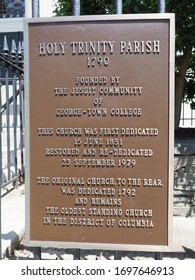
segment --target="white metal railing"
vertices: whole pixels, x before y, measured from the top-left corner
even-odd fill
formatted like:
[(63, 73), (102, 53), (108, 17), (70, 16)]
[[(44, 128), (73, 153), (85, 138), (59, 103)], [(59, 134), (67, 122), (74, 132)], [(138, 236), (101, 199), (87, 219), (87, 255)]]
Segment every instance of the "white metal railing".
[(182, 103), (181, 112), (180, 123), (180, 127), (184, 128), (188, 127), (191, 128), (195, 128), (195, 110), (193, 109), (191, 109), (190, 104), (184, 103), (184, 102)]
[(10, 182), (14, 181), (24, 174), (24, 152), (23, 129), (24, 125), (23, 110), (23, 54), (22, 45), (20, 41), (17, 48), (15, 41), (12, 39), (9, 47), (6, 36), (4, 36), (3, 47), (1, 51), (0, 58), (0, 156), (0, 185), (1, 189), (5, 186)]

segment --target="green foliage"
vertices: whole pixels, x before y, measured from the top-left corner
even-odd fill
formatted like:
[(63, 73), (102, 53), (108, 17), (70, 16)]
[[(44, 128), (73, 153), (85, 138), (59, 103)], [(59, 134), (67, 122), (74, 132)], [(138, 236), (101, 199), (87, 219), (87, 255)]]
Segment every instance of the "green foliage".
[[(82, 0), (80, 1), (81, 7), (81, 15), (91, 15), (110, 14), (114, 14), (115, 12), (115, 1), (113, 0)], [(147, 0), (143, 1), (137, 0), (124, 0), (123, 3), (123, 12), (124, 14), (137, 13), (152, 13), (156, 12), (156, 0)], [(56, 8), (54, 12), (56, 16), (60, 16), (64, 15), (68, 16), (73, 15), (73, 0), (58, 0), (56, 6)]]
[(195, 2), (191, 0), (182, 0), (178, 1), (174, 0), (167, 0), (167, 12), (171, 12), (176, 14), (176, 48), (179, 52), (184, 50), (186, 45), (189, 44), (193, 43), (195, 46)]
[[(81, 15), (95, 15), (106, 14), (110, 14), (114, 13), (114, 9), (113, 2), (112, 0), (108, 1), (110, 0), (104, 1), (106, 0), (94, 0), (96, 1), (88, 0), (82, 0), (80, 1), (81, 11)], [(64, 15), (68, 16), (73, 15), (73, 0), (58, 0), (57, 2), (55, 12), (54, 10), (55, 15), (60, 16)]]
[(124, 0), (123, 3), (123, 12), (124, 14), (137, 13), (153, 13), (157, 12), (157, 7), (156, 0), (142, 0), (144, 1), (138, 0)]
[(65, 0), (67, 1), (62, 0), (58, 0), (56, 4), (55, 11), (54, 9), (54, 14), (57, 16), (68, 16), (72, 15), (73, 7), (73, 1), (69, 0), (70, 1)]

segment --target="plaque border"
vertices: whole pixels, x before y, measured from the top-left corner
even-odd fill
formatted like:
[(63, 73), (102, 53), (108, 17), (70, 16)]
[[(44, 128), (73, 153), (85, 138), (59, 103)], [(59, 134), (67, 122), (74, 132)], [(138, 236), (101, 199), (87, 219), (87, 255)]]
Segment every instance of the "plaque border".
[[(24, 18), (24, 67), (25, 79), (24, 83), (25, 89), (25, 184), (26, 188), (25, 203), (25, 241), (26, 245), (34, 247), (45, 247), (81, 249), (96, 249), (130, 251), (166, 252), (171, 251), (173, 244), (172, 236), (173, 234), (173, 205), (174, 165), (174, 99), (175, 77), (175, 14), (169, 13), (159, 13), (155, 14), (137, 14), (90, 16), (79, 16), (57, 17), (33, 18)], [(168, 113), (169, 115), (168, 120), (169, 118), (168, 155), (169, 160), (167, 168), (168, 170), (168, 200), (167, 204), (168, 214), (168, 221), (167, 226), (168, 230), (167, 245), (155, 245), (133, 244), (121, 244), (99, 243), (73, 242), (39, 241), (30, 239), (30, 149), (29, 151), (30, 143), (30, 128), (29, 111), (30, 107), (29, 102), (29, 83), (30, 79), (29, 74), (29, 43), (28, 39), (29, 35), (29, 28), (30, 24), (47, 23), (70, 22), (77, 22), (118, 21), (129, 21), (135, 20), (169, 20), (169, 98), (169, 109)]]

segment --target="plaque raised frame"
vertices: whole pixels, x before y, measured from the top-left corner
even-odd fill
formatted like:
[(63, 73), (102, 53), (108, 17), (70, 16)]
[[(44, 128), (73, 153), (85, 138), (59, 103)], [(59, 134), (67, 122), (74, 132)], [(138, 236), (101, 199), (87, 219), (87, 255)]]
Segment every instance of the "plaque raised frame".
[(172, 236), (173, 157), (174, 143), (174, 39), (175, 33), (174, 14), (140, 14), (136, 15), (90, 16), (25, 19), (25, 103), (26, 125), (25, 130), (26, 174), (26, 242), (29, 246), (92, 249), (152, 251), (170, 251)]

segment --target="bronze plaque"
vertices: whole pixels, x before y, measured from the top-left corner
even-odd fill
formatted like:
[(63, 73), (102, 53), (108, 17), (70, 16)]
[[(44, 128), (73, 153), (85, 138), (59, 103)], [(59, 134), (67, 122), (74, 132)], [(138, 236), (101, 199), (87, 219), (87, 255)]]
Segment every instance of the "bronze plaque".
[(144, 16), (98, 17), (59, 18), (48, 21), (42, 20), (27, 20), (26, 25), (26, 80), (26, 101), (27, 125), (26, 132), (27, 182), (28, 186), (27, 201), (27, 240), (31, 245), (48, 246), (58, 246), (80, 248), (135, 249), (169, 247), (170, 213), (170, 190), (172, 181), (173, 125), (173, 55), (174, 51), (173, 38), (173, 15), (150, 15)]

